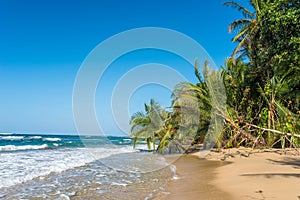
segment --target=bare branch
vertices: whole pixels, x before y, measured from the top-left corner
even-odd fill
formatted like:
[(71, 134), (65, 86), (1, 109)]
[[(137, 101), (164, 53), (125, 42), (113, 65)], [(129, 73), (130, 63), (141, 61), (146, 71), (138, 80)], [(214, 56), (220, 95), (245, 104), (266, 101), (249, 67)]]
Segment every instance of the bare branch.
[(275, 133), (280, 134), (286, 136), (290, 136), (298, 138), (300, 138), (300, 135), (298, 134), (289, 133), (283, 132), (277, 130), (264, 128), (251, 124), (246, 123), (248, 124), (247, 125), (260, 129), (264, 131), (272, 132)]

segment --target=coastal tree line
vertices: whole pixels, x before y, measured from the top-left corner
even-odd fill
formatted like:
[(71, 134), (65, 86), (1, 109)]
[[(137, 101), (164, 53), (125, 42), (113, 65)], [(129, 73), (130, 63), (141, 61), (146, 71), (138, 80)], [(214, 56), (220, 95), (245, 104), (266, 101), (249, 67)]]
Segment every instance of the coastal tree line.
[[(214, 131), (221, 132), (215, 140), (217, 148), (226, 148), (242, 146), (265, 148), (273, 147), (277, 148), (300, 147), (300, 8), (300, 0), (248, 0), (250, 10), (235, 2), (225, 2), (223, 5), (236, 9), (242, 14), (243, 18), (233, 21), (229, 26), (228, 30), (236, 35), (231, 40), (237, 44), (232, 54), (218, 72), (210, 72), (208, 63), (202, 63), (204, 71), (199, 72), (199, 63), (195, 62), (194, 69), (198, 82), (194, 84), (189, 82), (180, 83), (176, 85), (172, 95), (172, 103), (169, 109), (162, 108), (155, 100), (151, 99), (149, 104), (145, 104), (145, 112), (138, 112), (133, 115), (131, 121), (131, 135), (134, 139), (134, 146), (139, 139), (146, 140), (148, 147), (162, 153), (173, 152), (182, 152), (186, 150), (183, 144), (200, 144)], [(226, 105), (224, 110), (213, 110), (214, 99), (212, 97), (209, 83), (216, 76), (222, 79), (226, 93)], [(211, 128), (212, 112), (216, 113), (216, 118), (225, 122), (220, 131), (215, 127)], [(183, 114), (188, 109), (189, 117)]]

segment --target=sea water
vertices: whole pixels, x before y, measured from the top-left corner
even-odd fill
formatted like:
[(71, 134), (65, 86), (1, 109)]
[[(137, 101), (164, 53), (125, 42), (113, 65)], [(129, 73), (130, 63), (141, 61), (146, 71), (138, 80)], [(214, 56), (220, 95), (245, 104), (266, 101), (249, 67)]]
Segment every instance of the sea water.
[(164, 190), (167, 183), (174, 175), (173, 167), (165, 162), (164, 158), (156, 154), (143, 152), (133, 149), (130, 138), (126, 137), (79, 136), (71, 135), (43, 135), (21, 134), (0, 134), (0, 199), (112, 199), (150, 199), (157, 192)]

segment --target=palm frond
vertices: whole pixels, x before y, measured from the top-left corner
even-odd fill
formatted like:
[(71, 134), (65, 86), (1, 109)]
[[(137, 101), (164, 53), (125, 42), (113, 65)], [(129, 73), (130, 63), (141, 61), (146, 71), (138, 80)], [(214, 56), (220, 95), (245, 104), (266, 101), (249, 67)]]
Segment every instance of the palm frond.
[(145, 114), (143, 112), (139, 111), (135, 113), (131, 116), (130, 125), (134, 119), (140, 117), (145, 117)]
[(247, 38), (245, 37), (244, 37), (235, 48), (231, 56), (232, 58), (236, 57), (234, 56), (237, 55), (238, 51), (239, 52), (246, 42)]
[[(249, 27), (247, 27), (243, 29), (242, 28), (241, 32), (236, 35), (232, 40), (234, 42), (239, 41), (237, 40), (241, 40), (240, 43), (241, 43), (242, 39), (246, 38), (245, 37), (246, 34), (247, 36), (249, 29)], [(243, 46), (244, 44), (245, 43), (242, 44)]]
[(254, 17), (254, 13), (253, 13), (244, 7), (239, 4), (235, 2), (231, 2), (233, 1), (229, 2), (226, 2), (222, 4), (228, 6), (229, 6), (236, 9), (240, 12), (241, 12), (244, 17), (248, 18), (252, 18)]
[(241, 29), (246, 26), (247, 26), (252, 23), (252, 20), (250, 19), (238, 19), (240, 20), (236, 20), (231, 23), (228, 28), (228, 32), (230, 33), (234, 30), (237, 29)]
[(195, 59), (194, 66), (194, 71), (195, 75), (200, 83), (201, 81), (202, 83), (202, 78), (199, 72), (198, 65), (197, 59), (196, 61)]

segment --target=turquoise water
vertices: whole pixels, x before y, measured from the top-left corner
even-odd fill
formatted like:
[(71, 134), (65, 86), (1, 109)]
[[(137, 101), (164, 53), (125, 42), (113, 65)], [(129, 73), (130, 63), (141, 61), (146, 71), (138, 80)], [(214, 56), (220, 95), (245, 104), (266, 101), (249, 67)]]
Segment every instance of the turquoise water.
[(59, 148), (63, 148), (70, 147), (68, 148), (77, 147), (93, 146), (114, 145), (130, 145), (132, 141), (130, 137), (123, 137), (109, 136), (105, 137), (101, 136), (88, 136), (66, 135), (43, 135), (21, 134), (9, 134), (1, 135), (0, 133), (0, 152), (22, 150), (47, 149)]
[[(132, 148), (131, 142), (131, 138), (125, 137), (76, 136), (74, 135), (43, 135), (21, 134), (0, 134), (0, 155), (1, 159), (0, 170), (0, 199), (151, 199), (153, 193), (163, 190), (168, 180), (172, 178), (174, 171), (165, 161), (163, 157), (152, 153), (142, 153)], [(145, 148), (145, 145), (141, 144), (138, 148)]]

